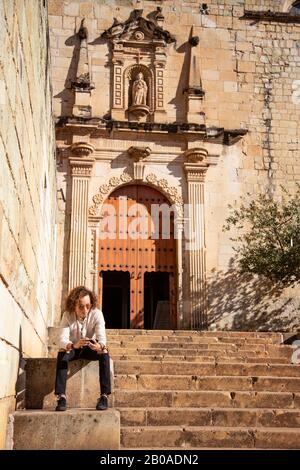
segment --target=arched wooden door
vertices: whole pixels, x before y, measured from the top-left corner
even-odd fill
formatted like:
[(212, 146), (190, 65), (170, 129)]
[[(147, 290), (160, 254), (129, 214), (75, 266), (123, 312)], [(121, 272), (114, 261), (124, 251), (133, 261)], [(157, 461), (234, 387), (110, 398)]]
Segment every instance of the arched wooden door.
[(107, 327), (114, 328), (163, 328), (176, 328), (176, 247), (174, 237), (174, 215), (170, 210), (170, 205), (167, 199), (158, 191), (150, 187), (142, 185), (130, 185), (119, 188), (108, 197), (103, 206), (99, 245), (99, 269), (100, 273), (99, 288), (102, 305)]

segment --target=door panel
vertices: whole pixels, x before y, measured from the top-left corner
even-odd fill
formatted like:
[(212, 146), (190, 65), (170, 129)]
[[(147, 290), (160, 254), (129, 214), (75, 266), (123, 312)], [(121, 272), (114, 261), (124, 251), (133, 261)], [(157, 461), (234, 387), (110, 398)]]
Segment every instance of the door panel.
[[(164, 217), (165, 227), (162, 226), (163, 216), (156, 220), (151, 211), (155, 205), (166, 204), (166, 208), (170, 206), (166, 198), (156, 190), (150, 187), (141, 185), (131, 185), (121, 187), (112, 193), (105, 202), (109, 208), (102, 211), (101, 233), (99, 243), (99, 271), (128, 271), (130, 275), (130, 328), (144, 328), (144, 274), (151, 272), (162, 272), (169, 273), (171, 277), (169, 283), (172, 323), (174, 325), (176, 298), (176, 292), (174, 288), (174, 280), (176, 272), (176, 251), (175, 247), (173, 215)], [(164, 240), (163, 236), (168, 236), (168, 220), (170, 224), (170, 236)], [(157, 232), (157, 239), (153, 238), (153, 227)]]

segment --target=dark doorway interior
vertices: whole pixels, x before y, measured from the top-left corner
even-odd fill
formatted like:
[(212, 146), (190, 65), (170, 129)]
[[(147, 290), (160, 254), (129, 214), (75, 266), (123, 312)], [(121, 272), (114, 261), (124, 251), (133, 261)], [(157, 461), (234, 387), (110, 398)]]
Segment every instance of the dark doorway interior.
[(103, 292), (102, 307), (106, 325), (106, 328), (130, 328), (130, 311), (129, 307), (130, 299), (130, 276), (129, 272), (113, 271), (103, 271), (101, 275), (103, 279)]
[(167, 329), (171, 328), (170, 309), (170, 291), (169, 272), (146, 272), (144, 276), (144, 329)]

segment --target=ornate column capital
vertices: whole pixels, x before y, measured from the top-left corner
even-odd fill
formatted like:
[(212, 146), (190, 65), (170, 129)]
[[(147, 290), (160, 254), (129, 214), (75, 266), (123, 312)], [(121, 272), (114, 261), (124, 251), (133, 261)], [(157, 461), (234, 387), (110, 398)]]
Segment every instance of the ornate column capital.
[(90, 177), (94, 164), (95, 158), (88, 156), (94, 151), (94, 147), (90, 144), (85, 142), (76, 142), (70, 146), (71, 156), (69, 157), (69, 161), (71, 168), (71, 173), (72, 177)]
[(207, 169), (207, 167), (198, 167), (200, 166), (193, 164), (195, 165), (184, 164), (187, 180), (189, 182), (195, 182), (202, 183), (205, 181), (205, 177)]
[(72, 177), (88, 177), (88, 179), (91, 175), (95, 159), (87, 159), (81, 160), (77, 158), (73, 158), (71, 157), (70, 156), (69, 161), (71, 168), (71, 173)]
[(93, 167), (94, 160), (86, 161), (82, 162), (77, 160), (71, 159), (70, 158), (71, 173), (72, 177), (81, 177), (79, 178), (86, 177), (90, 178)]
[(204, 182), (207, 169), (209, 165), (208, 160), (208, 153), (206, 149), (200, 148), (191, 149), (187, 150), (184, 154), (186, 161), (184, 164), (184, 168), (188, 182)]
[(187, 162), (190, 163), (198, 163), (203, 165), (207, 165), (208, 163), (207, 162), (208, 152), (206, 149), (202, 148), (193, 148), (184, 152), (184, 156)]
[(77, 143), (73, 143), (70, 147), (71, 152), (77, 157), (86, 158), (84, 157), (89, 157), (90, 154), (94, 152), (94, 147), (90, 144), (86, 142), (75, 142)]

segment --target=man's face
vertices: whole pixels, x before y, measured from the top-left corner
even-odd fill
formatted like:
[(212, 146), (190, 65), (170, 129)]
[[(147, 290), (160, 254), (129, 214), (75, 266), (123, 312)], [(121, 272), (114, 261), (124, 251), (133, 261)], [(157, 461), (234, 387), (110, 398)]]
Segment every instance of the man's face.
[(81, 297), (77, 302), (75, 309), (75, 312), (78, 318), (85, 319), (91, 308), (91, 303), (90, 296), (88, 295)]

